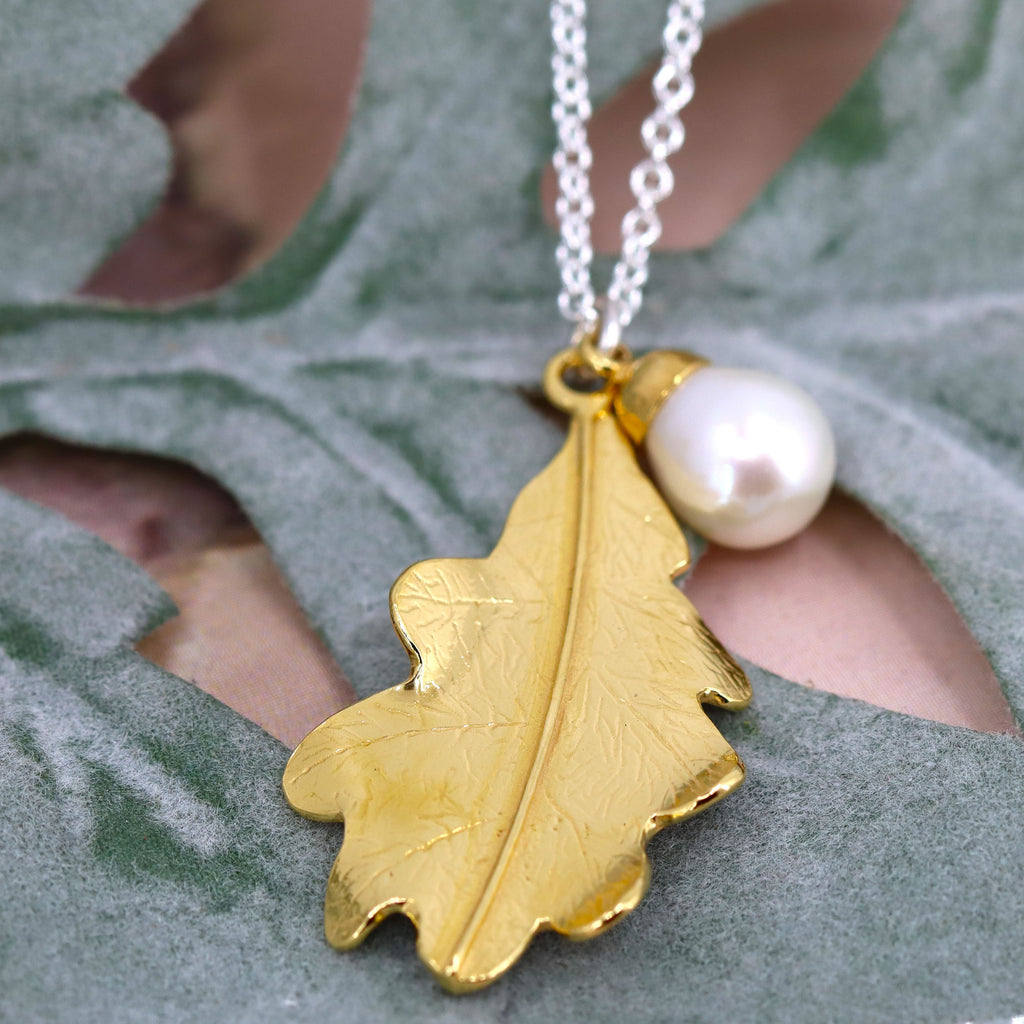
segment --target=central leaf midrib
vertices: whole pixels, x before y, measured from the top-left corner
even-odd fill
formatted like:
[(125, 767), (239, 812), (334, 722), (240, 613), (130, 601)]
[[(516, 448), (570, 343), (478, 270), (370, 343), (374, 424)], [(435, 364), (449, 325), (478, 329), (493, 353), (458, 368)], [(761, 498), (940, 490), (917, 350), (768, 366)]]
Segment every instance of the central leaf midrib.
[(591, 499), (591, 468), (593, 437), (596, 419), (577, 416), (570, 430), (576, 435), (575, 461), (578, 484), (576, 499), (575, 534), (572, 557), (572, 587), (565, 617), (557, 667), (549, 693), (545, 719), (534, 750), (529, 773), (521, 792), (512, 823), (495, 859), (474, 912), (453, 946), (448, 960), (453, 966), (463, 958), (473, 943), (488, 913), (495, 894), (503, 879), (514, 849), (517, 844), (537, 790), (543, 767), (547, 762), (557, 731), (555, 726), (562, 708), (562, 698), (579, 618), (583, 576), (586, 564), (585, 548), (590, 529)]

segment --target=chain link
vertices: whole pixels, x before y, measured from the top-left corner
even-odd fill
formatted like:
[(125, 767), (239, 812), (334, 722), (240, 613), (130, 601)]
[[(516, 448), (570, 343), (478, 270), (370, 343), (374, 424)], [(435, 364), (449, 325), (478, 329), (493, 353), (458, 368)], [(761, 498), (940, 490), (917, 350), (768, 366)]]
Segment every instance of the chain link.
[(656, 108), (643, 122), (641, 136), (648, 155), (632, 169), (629, 185), (637, 203), (622, 219), (622, 252), (613, 270), (606, 300), (596, 299), (591, 279), (593, 255), (590, 226), (594, 208), (589, 179), (593, 158), (586, 132), (591, 112), (586, 50), (586, 0), (551, 0), (551, 24), (553, 44), (552, 67), (555, 99), (551, 110), (558, 138), (553, 163), (558, 178), (559, 194), (556, 205), (561, 237), (555, 252), (562, 283), (558, 304), (562, 315), (584, 328), (597, 328), (603, 319), (601, 346), (606, 350), (616, 344), (621, 330), (629, 324), (642, 305), (650, 251), (661, 235), (662, 225), (655, 206), (673, 192), (674, 177), (667, 159), (683, 145), (685, 134), (679, 113), (693, 97), (692, 60), (701, 46), (705, 0), (675, 0), (669, 4), (663, 35), (663, 59), (651, 82)]

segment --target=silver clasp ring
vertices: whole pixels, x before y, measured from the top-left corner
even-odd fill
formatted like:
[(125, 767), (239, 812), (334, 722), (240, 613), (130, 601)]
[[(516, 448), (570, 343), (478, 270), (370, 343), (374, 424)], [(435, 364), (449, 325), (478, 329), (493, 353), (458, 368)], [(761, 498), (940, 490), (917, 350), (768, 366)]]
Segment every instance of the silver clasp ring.
[(602, 377), (608, 378), (617, 376), (625, 365), (631, 361), (631, 353), (622, 340), (622, 326), (615, 314), (616, 306), (603, 296), (596, 302), (591, 315), (582, 318), (578, 321), (572, 336), (571, 347), (580, 353), (584, 365)]
[(622, 341), (622, 326), (618, 314), (618, 304), (606, 296), (602, 296), (594, 303), (599, 315), (594, 348), (599, 354), (610, 358), (624, 348)]

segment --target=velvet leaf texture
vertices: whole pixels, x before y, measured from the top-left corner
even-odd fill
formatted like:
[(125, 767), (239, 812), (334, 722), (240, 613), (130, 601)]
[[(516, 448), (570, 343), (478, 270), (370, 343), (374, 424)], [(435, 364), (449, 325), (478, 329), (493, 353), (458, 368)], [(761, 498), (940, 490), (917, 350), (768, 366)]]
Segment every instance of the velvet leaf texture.
[[(730, 800), (651, 842), (652, 895), (609, 934), (581, 946), (541, 935), (506, 980), (454, 1004), (417, 961), (408, 929), (389, 922), (353, 954), (331, 950), (321, 933), (323, 885), (342, 832), (290, 812), (279, 789), (288, 750), (235, 713), (132, 652), (132, 644), (174, 610), (143, 571), (59, 516), (0, 493), (0, 1012), (14, 1020), (90, 1021), (495, 1020), (815, 1022), (1005, 1020), (1024, 1009), (1024, 750), (1019, 739), (938, 725), (816, 692), (746, 665), (756, 696), (749, 710), (715, 722), (748, 766), (748, 783)], [(567, 334), (554, 309), (553, 237), (541, 218), (537, 182), (551, 149), (545, 3), (377, 3), (362, 89), (344, 150), (323, 193), (289, 241), (261, 270), (218, 296), (176, 310), (130, 311), (69, 297), (73, 289), (158, 198), (167, 169), (159, 128), (117, 91), (186, 13), (186, 4), (135, 0), (62, 7), (59, 18), (36, 0), (6, 0), (3, 13), (5, 98), (0, 113), (0, 432), (39, 431), (82, 443), (155, 452), (193, 463), (233, 491), (267, 541), (299, 601), (362, 696), (404, 677), (408, 661), (388, 622), (388, 587), (405, 567), (424, 558), (483, 555), (493, 546), (514, 496), (558, 449), (561, 430), (523, 398)], [(863, 78), (739, 222), (708, 251), (655, 257), (646, 310), (630, 335), (635, 347), (690, 347), (719, 362), (779, 371), (813, 392), (837, 429), (841, 483), (921, 553), (988, 654), (1019, 721), (1024, 713), (1024, 224), (1023, 6), (1011, 0), (914, 2)], [(595, 2), (590, 56), (599, 101), (656, 55), (662, 2)], [(731, 17), (746, 4), (710, 0), (712, 18)]]

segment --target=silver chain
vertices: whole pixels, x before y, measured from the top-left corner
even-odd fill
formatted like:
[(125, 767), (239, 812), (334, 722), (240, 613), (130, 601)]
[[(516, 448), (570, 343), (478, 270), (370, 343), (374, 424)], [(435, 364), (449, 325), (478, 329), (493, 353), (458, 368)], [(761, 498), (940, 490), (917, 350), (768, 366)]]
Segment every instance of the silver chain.
[(674, 0), (669, 5), (663, 37), (663, 59), (651, 82), (656, 107), (642, 124), (641, 136), (648, 155), (632, 169), (629, 183), (637, 204), (622, 219), (622, 251), (613, 271), (606, 299), (597, 300), (591, 280), (593, 255), (590, 222), (595, 208), (589, 181), (593, 157), (586, 134), (591, 113), (586, 50), (586, 0), (552, 0), (550, 12), (553, 44), (552, 68), (555, 99), (551, 110), (558, 138), (553, 161), (560, 189), (556, 205), (561, 237), (555, 252), (562, 284), (557, 304), (564, 317), (584, 328), (602, 327), (597, 347), (606, 351), (616, 347), (621, 329), (627, 326), (640, 309), (647, 280), (650, 249), (661, 235), (662, 225), (655, 206), (673, 192), (674, 178), (667, 159), (683, 145), (685, 130), (678, 114), (691, 100), (694, 88), (691, 65), (701, 45), (705, 0)]

